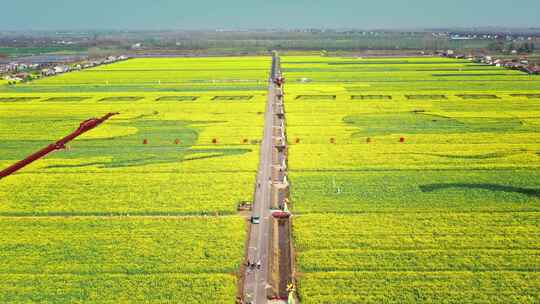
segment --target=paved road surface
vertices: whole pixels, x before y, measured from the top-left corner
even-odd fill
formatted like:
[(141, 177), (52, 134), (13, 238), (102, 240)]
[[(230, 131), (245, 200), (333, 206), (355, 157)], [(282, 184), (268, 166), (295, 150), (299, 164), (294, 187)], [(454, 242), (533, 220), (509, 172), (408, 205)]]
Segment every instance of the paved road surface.
[[(248, 260), (252, 263), (260, 262), (262, 268), (253, 270), (246, 268), (244, 291), (244, 298), (246, 303), (250, 303), (258, 304), (267, 303), (266, 287), (268, 286), (267, 280), (269, 276), (268, 261), (269, 249), (271, 240), (270, 231), (270, 226), (272, 222), (270, 209), (271, 203), (271, 179), (272, 153), (273, 145), (272, 141), (273, 125), (273, 104), (275, 100), (275, 85), (271, 82), (269, 85), (267, 107), (265, 115), (265, 121), (263, 141), (261, 146), (259, 170), (257, 181), (258, 187), (256, 191), (252, 214), (254, 216), (260, 216), (261, 220), (260, 224), (252, 224), (248, 251)], [(274, 74), (276, 70), (275, 63), (273, 63), (272, 72)]]

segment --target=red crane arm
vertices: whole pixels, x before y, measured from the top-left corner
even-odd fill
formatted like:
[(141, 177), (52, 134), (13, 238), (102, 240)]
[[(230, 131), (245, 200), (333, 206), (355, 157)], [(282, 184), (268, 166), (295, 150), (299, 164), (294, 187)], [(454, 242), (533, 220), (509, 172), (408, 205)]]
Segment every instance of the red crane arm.
[(120, 113), (110, 113), (100, 118), (93, 118), (82, 122), (77, 130), (56, 142), (36, 152), (24, 159), (1, 171), (0, 172), (0, 179), (8, 176), (18, 171), (28, 165), (52, 152), (56, 150), (64, 149), (66, 144), (71, 141), (85, 133), (95, 128), (113, 116)]

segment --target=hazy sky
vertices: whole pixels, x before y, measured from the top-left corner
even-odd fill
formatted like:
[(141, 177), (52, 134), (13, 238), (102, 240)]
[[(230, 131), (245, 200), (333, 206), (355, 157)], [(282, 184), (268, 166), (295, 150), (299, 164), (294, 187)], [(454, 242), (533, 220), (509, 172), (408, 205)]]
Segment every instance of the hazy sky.
[(39, 30), (64, 29), (168, 29), (269, 28), (327, 27), (336, 28), (417, 28), (422, 27), (483, 26), (540, 27), (540, 0), (522, 0), (514, 2), (506, 0), (394, 0), (272, 0), (194, 0), (190, 1), (178, 0), (7, 0), (1, 5), (0, 30), (33, 29)]

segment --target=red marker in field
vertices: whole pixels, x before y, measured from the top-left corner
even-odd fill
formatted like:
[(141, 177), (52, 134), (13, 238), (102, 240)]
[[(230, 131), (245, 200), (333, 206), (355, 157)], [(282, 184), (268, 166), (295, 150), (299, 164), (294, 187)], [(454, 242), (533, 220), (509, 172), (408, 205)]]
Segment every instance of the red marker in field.
[(405, 138), (404, 137), (400, 137), (400, 141), (399, 139), (400, 143), (404, 143), (405, 142)]
[(177, 145), (181, 144), (181, 140), (180, 139), (176, 139), (174, 143)]
[(148, 140), (147, 139), (143, 139), (143, 145), (147, 145), (148, 144)]

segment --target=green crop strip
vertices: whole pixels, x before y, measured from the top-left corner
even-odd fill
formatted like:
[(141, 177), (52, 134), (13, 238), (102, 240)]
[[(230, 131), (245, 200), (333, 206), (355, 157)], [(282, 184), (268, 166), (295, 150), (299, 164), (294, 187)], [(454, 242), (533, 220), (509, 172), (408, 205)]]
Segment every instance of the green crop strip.
[(526, 127), (519, 118), (456, 118), (434, 115), (427, 113), (402, 112), (398, 113), (371, 114), (360, 116), (347, 116), (343, 118), (344, 122), (362, 129), (362, 131), (353, 133), (353, 137), (371, 136), (391, 134), (438, 134), (462, 132), (499, 132), (516, 131), (525, 132), (535, 130), (535, 127)]

